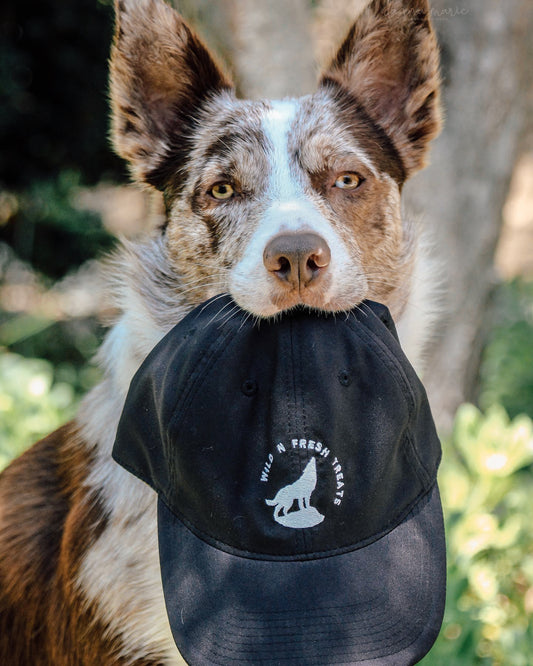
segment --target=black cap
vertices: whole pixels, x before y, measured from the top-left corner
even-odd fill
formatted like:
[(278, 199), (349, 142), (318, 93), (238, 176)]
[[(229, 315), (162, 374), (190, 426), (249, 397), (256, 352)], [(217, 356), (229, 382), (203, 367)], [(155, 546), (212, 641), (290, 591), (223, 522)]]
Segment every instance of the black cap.
[(445, 541), (441, 507), (436, 478), (441, 453), (425, 390), (401, 349), (387, 308), (369, 301), (342, 316), (294, 309), (277, 319), (257, 322), (224, 294), (196, 308), (154, 348), (133, 379), (119, 425), (113, 453), (115, 460), (158, 492), (158, 531), (161, 571), (167, 611), (176, 645), (190, 665), (289, 664), (322, 666), (326, 664), (406, 665), (416, 663), (431, 648), (442, 623), (445, 593)]

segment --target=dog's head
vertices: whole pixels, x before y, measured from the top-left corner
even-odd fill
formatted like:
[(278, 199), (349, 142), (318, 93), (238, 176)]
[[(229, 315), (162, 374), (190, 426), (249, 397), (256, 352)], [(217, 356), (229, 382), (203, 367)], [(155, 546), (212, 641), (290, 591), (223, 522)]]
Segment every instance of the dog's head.
[(223, 291), (229, 291), (239, 305), (257, 316), (269, 316), (299, 304), (330, 311), (347, 310), (368, 297), (390, 304), (409, 281), (411, 238), (400, 214), (400, 194), (404, 180), (423, 166), (428, 145), (439, 129), (439, 93), (438, 50), (429, 19), (427, 0), (373, 0), (359, 17), (329, 67), (323, 72), (316, 93), (296, 100), (250, 102), (237, 99), (231, 82), (180, 16), (160, 0), (119, 0), (111, 65), (112, 133), (116, 151), (129, 161), (134, 178), (163, 192), (167, 208), (166, 243), (169, 263), (181, 277), (192, 304)]

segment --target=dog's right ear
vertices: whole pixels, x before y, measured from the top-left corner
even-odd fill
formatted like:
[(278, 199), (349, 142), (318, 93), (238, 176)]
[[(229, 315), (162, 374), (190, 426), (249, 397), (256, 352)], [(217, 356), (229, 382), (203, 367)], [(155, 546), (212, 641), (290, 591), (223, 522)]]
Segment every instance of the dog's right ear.
[(163, 190), (171, 174), (178, 170), (185, 160), (196, 114), (201, 106), (216, 93), (233, 87), (200, 40), (175, 11), (161, 0), (115, 0), (116, 22), (115, 34), (111, 54), (110, 77), (110, 90), (112, 113), (112, 139), (116, 152), (128, 161), (134, 178)]

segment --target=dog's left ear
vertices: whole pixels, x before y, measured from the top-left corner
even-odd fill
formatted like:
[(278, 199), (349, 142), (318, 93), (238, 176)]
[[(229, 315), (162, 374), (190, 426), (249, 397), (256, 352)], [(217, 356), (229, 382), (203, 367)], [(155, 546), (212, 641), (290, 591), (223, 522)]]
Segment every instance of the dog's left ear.
[(439, 133), (441, 117), (439, 102), (440, 79), (439, 74), (439, 53), (435, 35), (431, 26), (427, 0), (372, 0), (353, 25), (340, 49), (320, 81), (323, 86), (341, 87), (389, 136), (401, 157), (406, 177), (425, 165), (425, 158), (429, 142)]
[(115, 0), (116, 24), (110, 67), (110, 91), (112, 111), (112, 139), (116, 152), (128, 161), (134, 178), (163, 190), (169, 178), (185, 164), (196, 117), (204, 104), (216, 94), (231, 89), (232, 85), (206, 48), (177, 12), (161, 0)]

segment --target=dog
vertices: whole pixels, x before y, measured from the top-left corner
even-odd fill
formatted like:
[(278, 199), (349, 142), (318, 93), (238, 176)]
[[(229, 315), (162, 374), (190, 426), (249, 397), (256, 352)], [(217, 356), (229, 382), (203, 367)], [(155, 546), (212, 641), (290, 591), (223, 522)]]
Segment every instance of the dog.
[(394, 316), (405, 351), (416, 364), (422, 348), (431, 304), (432, 268), (418, 242), (416, 227), (401, 217), (400, 197), (405, 180), (424, 166), (429, 144), (440, 129), (438, 50), (426, 0), (373, 0), (357, 19), (330, 64), (322, 73), (315, 93), (301, 98), (270, 102), (237, 100), (232, 82), (188, 25), (162, 0), (116, 0), (116, 27), (110, 62), (112, 138), (116, 151), (129, 163), (134, 180), (163, 193), (167, 219), (158, 231), (141, 241), (125, 243), (107, 264), (108, 288), (118, 312), (98, 354), (104, 378), (83, 400), (76, 418), (33, 446), (5, 470), (0, 478), (0, 663), (12, 666), (157, 666), (184, 663), (173, 641), (165, 610), (158, 561), (155, 493), (112, 461), (111, 448), (131, 377), (155, 344), (196, 305), (219, 293), (229, 292), (237, 304), (258, 319), (272, 317), (295, 306), (342, 313), (369, 298), (386, 304)]

